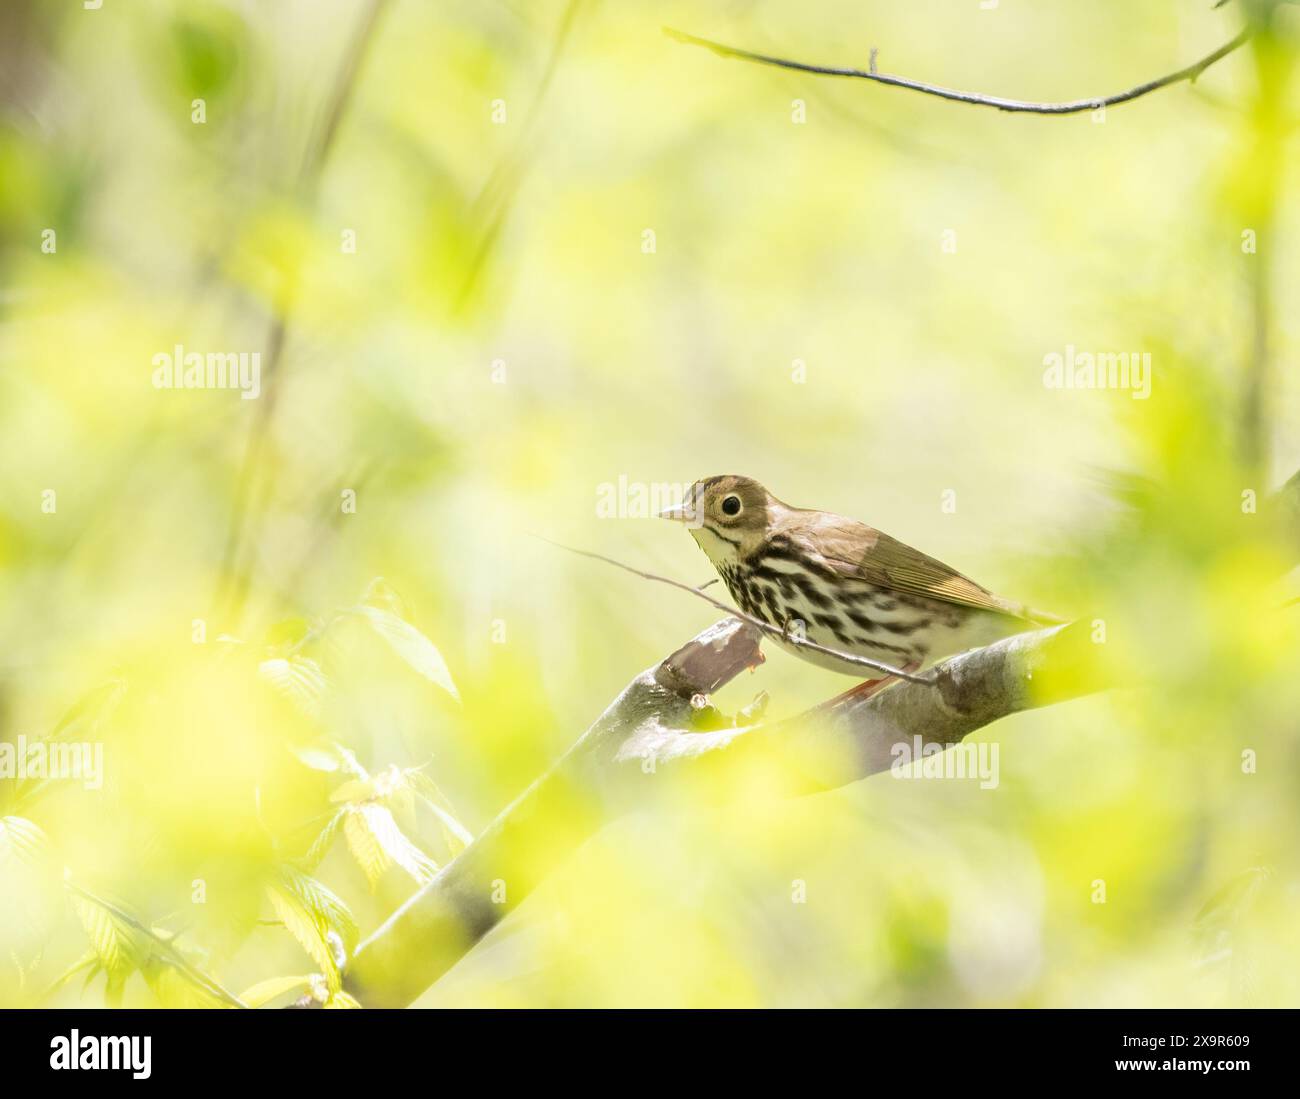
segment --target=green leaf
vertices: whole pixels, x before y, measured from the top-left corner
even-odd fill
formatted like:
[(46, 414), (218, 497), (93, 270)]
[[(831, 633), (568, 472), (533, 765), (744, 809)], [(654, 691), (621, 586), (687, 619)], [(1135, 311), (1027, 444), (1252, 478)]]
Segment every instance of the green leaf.
[(406, 619), (410, 617), (407, 606), (399, 593), (382, 577), (374, 577), (368, 585), (360, 601), (363, 605), (370, 606), (389, 611), (399, 618)]
[(341, 987), (341, 980), (326, 938), (327, 930), (323, 924), (297, 896), (290, 891), (274, 886), (267, 886), (267, 893), (273, 908), (284, 926), (324, 974), (331, 990)]
[(353, 816), (363, 818), (367, 828), (387, 858), (407, 872), (419, 884), (424, 884), (436, 874), (438, 865), (420, 850), (401, 830), (389, 809), (381, 804), (368, 803), (354, 808)]
[(11, 860), (29, 867), (34, 867), (45, 861), (48, 851), (48, 840), (43, 831), (30, 820), (16, 816), (0, 817), (0, 866)]
[(319, 744), (300, 746), (291, 746), (290, 750), (303, 764), (312, 769), (328, 773), (338, 771), (342, 765), (336, 749), (332, 746), (323, 746)]
[(329, 1009), (358, 1009), (362, 1006), (355, 998), (348, 993), (343, 991), (339, 991), (330, 997), (323, 1007)]
[(86, 984), (101, 970), (101, 966), (98, 954), (92, 949), (66, 969), (51, 985), (44, 995), (47, 999), (52, 996), (76, 976), (83, 971), (87, 972)]
[(290, 933), (318, 966), (333, 993), (341, 987), (341, 976), (329, 939), (331, 930), (342, 940), (345, 950), (349, 953), (358, 935), (355, 921), (345, 903), (320, 881), (290, 867), (284, 867), (278, 881), (267, 886), (268, 896), (277, 915)]
[(276, 977), (261, 981), (251, 986), (239, 995), (239, 999), (252, 1008), (260, 1007), (288, 992), (308, 988), (314, 975)]
[(123, 977), (142, 965), (149, 955), (150, 949), (143, 936), (108, 909), (80, 894), (72, 894), (72, 904), (87, 934), (91, 946), (101, 965), (108, 973), (111, 981), (117, 977)]
[(47, 739), (84, 741), (97, 739), (101, 724), (112, 715), (125, 693), (127, 685), (125, 679), (113, 678), (85, 692), (63, 715)]
[[(40, 739), (42, 743), (94, 742), (103, 739), (101, 728), (109, 721), (125, 694), (127, 687), (125, 680), (114, 678), (84, 693), (63, 715), (52, 731)], [(30, 778), (18, 782), (14, 805), (22, 805), (32, 802), (50, 790), (54, 780), (47, 778)]]
[(126, 982), (129, 972), (108, 970), (105, 991), (105, 1003), (107, 1007), (114, 1009), (121, 1008)]
[(339, 811), (334, 814), (313, 842), (302, 861), (306, 869), (313, 870), (317, 867), (326, 855), (343, 823), (345, 811)]
[(364, 817), (357, 808), (349, 808), (346, 812), (344, 829), (349, 848), (354, 858), (366, 877), (372, 891), (391, 863), (383, 849), (371, 831)]
[(459, 702), (459, 695), (443, 657), (431, 641), (414, 626), (390, 612), (379, 607), (362, 605), (355, 609), (367, 622), (411, 668), (447, 692)]
[(330, 793), (330, 802), (358, 802), (377, 797), (377, 792), (373, 779), (351, 780), (343, 784)]
[(461, 850), (473, 841), (473, 834), (455, 818), (448, 800), (432, 779), (417, 767), (406, 771), (407, 780), (426, 806), (437, 818), (443, 827), (453, 854)]
[(292, 870), (289, 875), (291, 884), (308, 907), (323, 919), (328, 928), (337, 932), (350, 953), (359, 936), (358, 928), (350, 910), (342, 899), (319, 880)]
[(141, 970), (144, 980), (161, 1006), (169, 1008), (198, 1009), (225, 1008), (233, 1006), (197, 982), (194, 977), (183, 971), (162, 955), (156, 953)]
[(259, 675), (309, 717), (316, 718), (320, 716), (321, 705), (329, 683), (317, 662), (306, 656), (294, 655), (287, 658), (273, 658), (261, 662), (258, 669)]

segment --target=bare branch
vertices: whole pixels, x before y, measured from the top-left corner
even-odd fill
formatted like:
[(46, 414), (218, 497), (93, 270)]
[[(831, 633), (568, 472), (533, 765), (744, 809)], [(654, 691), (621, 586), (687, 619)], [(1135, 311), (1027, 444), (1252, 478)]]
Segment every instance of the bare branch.
[(366, 1006), (407, 1006), (517, 905), (556, 864), (603, 825), (626, 812), (668, 802), (722, 802), (751, 796), (796, 796), (833, 788), (888, 768), (895, 743), (950, 744), (1004, 715), (1087, 692), (1094, 685), (1084, 661), (1092, 647), (1079, 624), (1019, 635), (952, 659), (937, 668), (934, 683), (899, 683), (869, 698), (841, 697), (792, 719), (740, 728), (697, 732), (695, 700), (716, 690), (758, 660), (761, 632), (747, 623), (731, 617), (714, 624), (629, 685), (572, 748), (463, 851), (358, 948), (346, 976), (346, 987)]
[[(765, 795), (801, 796), (836, 788), (891, 768), (897, 744), (949, 747), (978, 729), (1010, 714), (1062, 701), (1109, 687), (1096, 671), (1088, 626), (1080, 622), (1016, 635), (952, 658), (936, 668), (934, 686), (903, 683), (864, 698), (850, 693), (786, 720), (702, 733), (650, 717), (608, 750), (610, 795), (616, 809), (638, 808), (648, 801), (685, 795), (725, 801), (744, 796), (757, 785)], [(749, 781), (760, 770), (764, 779), (760, 785)]]
[[(760, 640), (772, 627), (734, 617), (717, 622), (658, 664), (637, 676), (562, 758), (497, 817), (489, 827), (358, 947), (345, 978), (346, 987), (366, 1006), (407, 1006), (457, 962), (578, 845), (620, 814), (653, 805), (809, 794), (835, 788), (890, 768), (897, 743), (949, 746), (1003, 717), (1122, 684), (1105, 680), (1096, 665), (1090, 629), (1083, 621), (1020, 634), (946, 660), (929, 673), (866, 697), (850, 692), (790, 719), (729, 728), (700, 729), (698, 696), (711, 694), (760, 660)], [(1300, 472), (1266, 501), (1265, 515), (1300, 560), (1300, 477)], [(696, 588), (635, 570), (601, 555), (573, 551), (700, 595)]]
[(868, 71), (854, 68), (819, 65), (759, 53), (726, 45), (665, 26), (664, 33), (680, 42), (703, 47), (719, 55), (818, 75), (864, 79), (953, 101), (988, 107), (1007, 112), (1061, 115), (1079, 113), (1128, 102), (1165, 87), (1182, 82), (1194, 82), (1202, 72), (1239, 48), (1249, 39), (1251, 31), (1244, 30), (1231, 40), (1196, 62), (1180, 70), (1111, 95), (1054, 103), (1027, 101), (958, 90), (878, 71), (873, 63)]

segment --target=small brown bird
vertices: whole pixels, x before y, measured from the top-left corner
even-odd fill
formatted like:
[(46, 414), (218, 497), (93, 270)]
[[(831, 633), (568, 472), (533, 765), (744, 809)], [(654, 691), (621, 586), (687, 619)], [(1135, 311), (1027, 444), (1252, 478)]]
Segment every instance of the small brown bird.
[[(752, 479), (728, 474), (695, 482), (683, 503), (662, 513), (662, 517), (685, 523), (722, 578), (736, 603), (745, 613), (822, 646), (913, 672), (933, 660), (1059, 620), (998, 596), (943, 563), (863, 523), (826, 512), (789, 507)], [(782, 640), (784, 648), (817, 665), (861, 677), (862, 666)]]

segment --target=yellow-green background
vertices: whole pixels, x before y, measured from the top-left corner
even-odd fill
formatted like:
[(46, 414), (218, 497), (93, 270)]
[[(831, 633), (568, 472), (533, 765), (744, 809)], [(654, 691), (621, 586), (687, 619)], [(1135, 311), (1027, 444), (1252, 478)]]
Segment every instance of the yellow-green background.
[[(0, 737), (46, 735), (87, 691), (122, 684), (117, 707), (80, 727), (105, 744), (106, 788), (58, 787), (24, 812), (50, 839), (46, 867), (1, 867), (0, 1003), (78, 1003), (80, 981), (42, 997), (88, 941), (57, 880), (61, 873), (183, 937), (230, 989), (313, 967), (264, 902), (264, 874), (306, 846), (337, 778), (302, 767), (286, 747), (332, 734), (370, 769), (424, 764), (472, 833), (566, 748), (628, 680), (718, 616), (703, 603), (551, 547), (551, 538), (698, 584), (710, 567), (683, 531), (648, 519), (597, 517), (598, 485), (746, 473), (788, 501), (864, 518), (1017, 599), (1107, 623), (1106, 659), (1149, 677), (1152, 686), (1016, 716), (978, 734), (1000, 743), (1001, 785), (873, 779), (813, 799), (624, 819), (597, 836), (420, 1002), (427, 1005), (1150, 1005), (1299, 1003), (1297, 624), (1241, 493), (1266, 494), (1300, 465), (1295, 174), (1300, 103), (1290, 83), (1300, 12), (1283, 5), (1268, 32), (1202, 76), (1093, 118), (1008, 115), (854, 81), (831, 81), (723, 59), (665, 37), (664, 24), (755, 49), (864, 68), (873, 46), (881, 69), (962, 88), (1045, 100), (1104, 94), (1184, 66), (1233, 36), (1248, 15), (1239, 2), (1041, 4), (955, 0), (695, 3), (385, 3), (323, 158), (313, 151), (369, 5), (359, 0), (244, 2), (9, 0), (0, 24)], [(319, 723), (274, 696), (255, 668), (296, 625), (355, 603), (380, 575), (447, 660), (462, 706), (357, 631), (341, 630), (340, 677)], [(263, 352), (263, 395), (154, 389), (150, 358), (175, 346)], [(1045, 389), (1042, 358), (1067, 347), (1153, 354), (1153, 395)], [(718, 699), (733, 708), (764, 687), (781, 715), (842, 690), (849, 682), (777, 652)], [(372, 892), (341, 841), (318, 871), (370, 932), (414, 886), (394, 867)], [(1253, 369), (1260, 283), (1268, 292), (1262, 461), (1243, 464), (1242, 401)], [(1109, 470), (1151, 478), (1136, 518), (1114, 501)], [(450, 852), (426, 817), (411, 836), (438, 863)], [(234, 562), (225, 551), (242, 490), (250, 502)], [(284, 354), (268, 369), (276, 315), (285, 318)], [(123, 1002), (155, 1002), (136, 977)]]

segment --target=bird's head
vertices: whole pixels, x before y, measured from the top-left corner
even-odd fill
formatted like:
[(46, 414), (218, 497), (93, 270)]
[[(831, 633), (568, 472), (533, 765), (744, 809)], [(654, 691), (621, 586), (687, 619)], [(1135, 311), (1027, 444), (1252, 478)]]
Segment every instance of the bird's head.
[(784, 507), (759, 483), (749, 478), (736, 475), (725, 475), (702, 479), (690, 487), (682, 503), (661, 513), (660, 517), (688, 524), (691, 534), (715, 566), (747, 557), (755, 551), (764, 540), (777, 510)]

